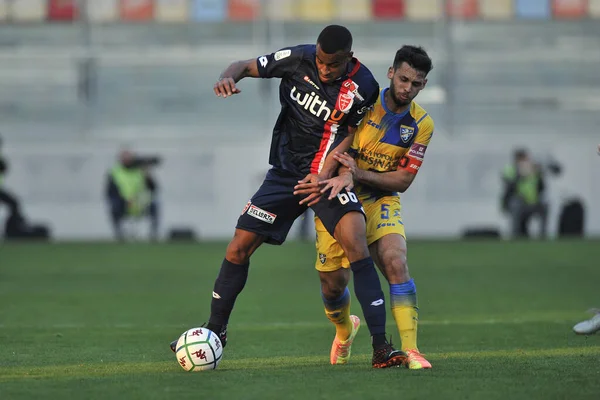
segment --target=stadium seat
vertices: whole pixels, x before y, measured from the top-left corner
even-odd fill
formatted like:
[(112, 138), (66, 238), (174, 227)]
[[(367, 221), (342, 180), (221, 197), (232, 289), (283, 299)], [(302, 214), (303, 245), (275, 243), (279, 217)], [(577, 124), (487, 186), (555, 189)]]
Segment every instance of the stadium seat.
[(373, 0), (372, 5), (373, 16), (377, 19), (402, 19), (405, 14), (405, 0)]
[(443, 0), (407, 0), (405, 9), (407, 18), (413, 20), (435, 20), (443, 18), (444, 9), (443, 8)]
[(191, 15), (194, 20), (199, 21), (224, 21), (227, 17), (227, 5), (226, 0), (193, 0), (192, 4)]
[(79, 8), (77, 0), (48, 0), (48, 20), (53, 21), (73, 21), (79, 18)]
[(295, 5), (295, 0), (266, 0), (266, 3), (264, 12), (266, 17), (272, 20), (287, 21), (293, 20), (296, 18)]
[(260, 17), (261, 12), (260, 5), (260, 0), (229, 0), (228, 5), (228, 14), (229, 20), (238, 21), (252, 21)]
[(600, 19), (600, 0), (589, 0), (589, 4), (588, 6), (589, 8), (588, 13), (589, 17), (593, 18)]
[(547, 0), (516, 0), (516, 16), (521, 18), (540, 19), (550, 19), (551, 15), (549, 1)]
[(513, 18), (514, 14), (513, 4), (513, 0), (480, 0), (479, 7), (479, 11), (480, 15), (483, 19), (494, 20), (508, 19)]
[(552, 10), (553, 16), (557, 19), (576, 19), (585, 17), (587, 13), (587, 0), (552, 0)]
[(448, 17), (456, 19), (476, 19), (479, 15), (479, 9), (477, 0), (448, 0), (446, 3), (446, 12)]
[(118, 0), (97, 0), (95, 1), (89, 1), (86, 6), (87, 16), (88, 20), (94, 22), (111, 22), (117, 20), (119, 17), (119, 11)]
[(306, 21), (326, 21), (328, 22), (332, 20), (334, 16), (334, 9), (332, 0), (298, 0), (298, 11), (300, 19)]
[(371, 0), (338, 0), (336, 4), (335, 10), (336, 17), (342, 21), (368, 21), (372, 19), (372, 13)]
[(127, 21), (148, 21), (153, 19), (154, 15), (154, 2), (151, 0), (121, 0), (120, 5), (120, 16), (122, 20)]
[(19, 0), (21, 1), (12, 2), (12, 5), (10, 15), (11, 19), (17, 21), (28, 21), (26, 22), (40, 21), (46, 19), (47, 14), (46, 5), (46, 0)]
[(184, 22), (189, 20), (189, 0), (155, 0), (155, 19), (159, 22)]
[(7, 0), (0, 0), (0, 21), (4, 21), (8, 19), (9, 11), (9, 5), (7, 2)]

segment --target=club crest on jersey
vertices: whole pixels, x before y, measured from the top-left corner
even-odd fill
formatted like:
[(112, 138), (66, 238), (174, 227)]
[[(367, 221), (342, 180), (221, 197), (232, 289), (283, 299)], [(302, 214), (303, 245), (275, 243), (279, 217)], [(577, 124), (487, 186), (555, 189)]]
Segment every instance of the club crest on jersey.
[(350, 93), (346, 93), (340, 92), (336, 103), (336, 109), (344, 113), (348, 113), (352, 106), (354, 101), (353, 97)]
[(400, 136), (401, 140), (405, 143), (408, 143), (414, 134), (414, 128), (405, 125), (401, 125), (400, 128)]
[(325, 263), (327, 259), (326, 255), (323, 253), (319, 253), (319, 259), (321, 263), (321, 264), (325, 264)]

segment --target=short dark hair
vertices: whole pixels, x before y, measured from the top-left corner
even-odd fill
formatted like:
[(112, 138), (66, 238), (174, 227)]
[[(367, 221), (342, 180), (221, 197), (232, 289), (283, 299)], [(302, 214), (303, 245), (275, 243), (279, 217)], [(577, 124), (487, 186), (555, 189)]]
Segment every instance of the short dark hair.
[(421, 47), (408, 45), (403, 45), (396, 53), (393, 65), (394, 70), (400, 67), (403, 62), (405, 62), (415, 69), (422, 72), (426, 75), (433, 69), (432, 61), (425, 50)]
[(346, 27), (339, 25), (329, 25), (322, 30), (318, 37), (317, 42), (319, 44), (322, 51), (328, 54), (333, 54), (339, 51), (350, 51), (352, 47), (352, 36), (350, 32)]

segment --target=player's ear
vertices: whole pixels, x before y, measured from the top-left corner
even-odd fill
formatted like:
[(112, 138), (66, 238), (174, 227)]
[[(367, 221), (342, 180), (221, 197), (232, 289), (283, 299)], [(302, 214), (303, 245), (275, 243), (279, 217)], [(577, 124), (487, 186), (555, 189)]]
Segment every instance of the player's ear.
[(392, 79), (393, 78), (394, 70), (392, 66), (390, 66), (388, 70), (387, 77), (388, 79)]
[(348, 59), (351, 60), (353, 56), (354, 52), (353, 54), (353, 51), (349, 51), (348, 54)]
[(423, 83), (423, 87), (421, 88), (425, 88), (427, 84), (428, 80), (426, 79), (424, 79)]

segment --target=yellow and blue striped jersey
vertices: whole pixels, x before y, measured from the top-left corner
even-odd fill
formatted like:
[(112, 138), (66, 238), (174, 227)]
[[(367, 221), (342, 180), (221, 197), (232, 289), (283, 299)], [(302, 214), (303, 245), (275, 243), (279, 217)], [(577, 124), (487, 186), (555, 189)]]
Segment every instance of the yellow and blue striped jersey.
[[(425, 152), (433, 134), (434, 128), (433, 120), (423, 108), (413, 101), (408, 110), (400, 114), (393, 113), (387, 108), (384, 98), (385, 92), (390, 89), (386, 88), (381, 91), (378, 99), (372, 108), (367, 112), (357, 130), (349, 153), (353, 155), (359, 168), (377, 172), (387, 172), (402, 169), (414, 174), (418, 172), (423, 160)], [(371, 199), (394, 194), (367, 186), (363, 184), (357, 184), (355, 189), (361, 200)]]

